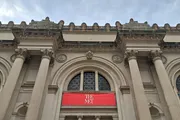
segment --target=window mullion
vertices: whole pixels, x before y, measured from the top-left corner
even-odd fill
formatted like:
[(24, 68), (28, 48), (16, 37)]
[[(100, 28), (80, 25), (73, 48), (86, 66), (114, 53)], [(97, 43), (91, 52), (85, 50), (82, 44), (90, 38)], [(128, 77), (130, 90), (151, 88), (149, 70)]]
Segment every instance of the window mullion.
[(98, 71), (95, 71), (95, 91), (99, 91), (98, 85), (99, 87), (98, 82)]
[(80, 80), (80, 91), (83, 91), (83, 87), (84, 77), (84, 71), (81, 71)]

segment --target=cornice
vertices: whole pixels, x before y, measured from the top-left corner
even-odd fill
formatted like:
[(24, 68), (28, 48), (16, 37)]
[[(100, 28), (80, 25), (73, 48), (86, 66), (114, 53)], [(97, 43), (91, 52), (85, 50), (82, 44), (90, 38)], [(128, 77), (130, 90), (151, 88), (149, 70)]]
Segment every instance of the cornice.
[(178, 24), (175, 26), (171, 26), (167, 23), (163, 25), (165, 26), (158, 26), (155, 22), (151, 27), (147, 22), (141, 23), (140, 23), (137, 21), (135, 21), (131, 18), (128, 23), (122, 24), (118, 21), (116, 21), (115, 25), (111, 25), (108, 23), (107, 23), (103, 26), (99, 26), (98, 23), (95, 23), (91, 26), (90, 26), (83, 22), (81, 25), (76, 25), (72, 22), (68, 24), (70, 25), (65, 25), (63, 20), (61, 20), (57, 23), (50, 21), (49, 17), (46, 17), (46, 18), (40, 21), (36, 21), (32, 20), (31, 21), (28, 25), (25, 21), (23, 21), (19, 24), (14, 24), (14, 22), (10, 20), (8, 24), (2, 24), (0, 21), (0, 29), (3, 30), (10, 30), (14, 28), (29, 29), (55, 29), (53, 30), (58, 29), (64, 31), (71, 31), (69, 32), (77, 31), (81, 31), (88, 32), (92, 31), (96, 32), (98, 31), (109, 32), (125, 30), (141, 30), (145, 31), (149, 30), (158, 31), (164, 30), (165, 31), (180, 31), (180, 24)]

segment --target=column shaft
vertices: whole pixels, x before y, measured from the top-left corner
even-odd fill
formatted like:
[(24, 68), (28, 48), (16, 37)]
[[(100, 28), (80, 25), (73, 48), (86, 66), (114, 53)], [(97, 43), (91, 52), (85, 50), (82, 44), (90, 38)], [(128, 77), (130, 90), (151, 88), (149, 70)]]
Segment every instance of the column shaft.
[[(130, 70), (132, 81), (133, 90), (135, 98), (136, 107), (138, 115), (139, 120), (151, 120), (151, 117), (148, 105), (148, 102), (144, 91), (144, 87), (143, 86), (141, 77), (137, 62), (136, 57), (136, 56), (131, 53), (130, 52), (129, 60), (128, 58)], [(133, 50), (132, 52), (134, 52)]]
[(9, 111), (7, 111), (11, 101), (13, 94), (14, 91), (16, 87), (16, 84), (18, 81), (19, 76), (24, 62), (26, 50), (21, 50), (23, 49), (16, 51), (19, 52), (16, 58), (10, 71), (5, 84), (3, 90), (1, 91), (0, 98), (0, 120), (5, 120), (7, 115), (8, 114), (12, 114), (7, 112)]
[(173, 120), (179, 120), (180, 118), (180, 106), (174, 91), (173, 90), (172, 86), (170, 82), (170, 80), (167, 73), (162, 61), (160, 57), (161, 56), (155, 56), (153, 60), (157, 74), (160, 82), (161, 88), (162, 88), (166, 103), (167, 103), (172, 119)]
[(44, 93), (46, 87), (45, 84), (46, 86), (46, 81), (49, 67), (50, 59), (50, 57), (48, 56), (43, 56), (41, 61), (38, 73), (36, 79), (32, 94), (29, 106), (27, 113), (26, 118), (25, 120), (40, 120), (41, 118), (43, 104), (41, 103), (43, 103), (43, 99), (45, 94)]

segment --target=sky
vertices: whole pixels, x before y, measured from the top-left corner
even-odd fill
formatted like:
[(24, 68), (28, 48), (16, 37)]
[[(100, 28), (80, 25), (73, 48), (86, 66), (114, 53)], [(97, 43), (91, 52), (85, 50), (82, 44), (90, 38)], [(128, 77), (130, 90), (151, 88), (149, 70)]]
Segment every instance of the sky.
[(26, 21), (28, 24), (32, 19), (36, 21), (40, 21), (48, 16), (50, 20), (57, 23), (61, 20), (64, 20), (67, 26), (70, 22), (75, 22), (75, 25), (80, 25), (84, 22), (90, 26), (96, 22), (100, 25), (105, 25), (105, 23), (110, 23), (113, 27), (116, 21), (121, 21), (119, 22), (123, 24), (129, 22), (130, 18), (133, 18), (134, 20), (142, 23), (146, 21), (151, 25), (156, 22), (160, 26), (164, 26), (165, 23), (169, 23), (172, 26), (176, 26), (177, 23), (180, 23), (180, 0), (0, 0), (0, 20), (2, 24), (6, 24), (10, 21), (14, 21), (14, 23), (18, 24), (22, 21)]

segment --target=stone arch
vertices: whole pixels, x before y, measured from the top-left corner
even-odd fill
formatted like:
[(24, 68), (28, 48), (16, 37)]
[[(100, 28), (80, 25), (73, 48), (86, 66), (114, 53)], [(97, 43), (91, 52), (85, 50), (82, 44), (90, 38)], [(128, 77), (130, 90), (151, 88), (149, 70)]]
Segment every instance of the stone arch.
[(170, 79), (170, 81), (175, 92), (177, 92), (176, 81), (178, 77), (180, 74), (180, 58), (176, 58), (178, 59), (175, 59), (170, 62), (169, 63), (166, 67), (166, 69)]
[(10, 63), (6, 60), (4, 58), (0, 57), (0, 91), (1, 91), (4, 85), (8, 75), (11, 68), (11, 67)]
[[(69, 78), (71, 78), (77, 74), (81, 69), (94, 70), (99, 70), (100, 74), (105, 75), (105, 77), (112, 77), (110, 78), (113, 80), (111, 81), (107, 81), (111, 84), (116, 84), (120, 86), (121, 85), (128, 85), (128, 83), (126, 79), (125, 78), (124, 74), (122, 72), (115, 64), (108, 60), (100, 57), (96, 56), (93, 57), (93, 60), (87, 60), (87, 58), (83, 56), (82, 57), (78, 57), (70, 60), (68, 61), (58, 69), (53, 77), (52, 85), (53, 84), (54, 84), (59, 86), (63, 84), (63, 86), (67, 79), (69, 82), (71, 80), (66, 78), (70, 77)], [(115, 79), (112, 79), (113, 77), (114, 76), (118, 77)], [(66, 75), (70, 73), (72, 74), (70, 76), (68, 75)], [(61, 80), (59, 80), (59, 79), (61, 75)], [(111, 74), (108, 73), (110, 72)], [(63, 79), (64, 78), (66, 79)]]
[(85, 70), (96, 70), (107, 79), (111, 87), (116, 93), (117, 106), (117, 110), (119, 117), (119, 119), (122, 119), (124, 114), (123, 115), (124, 108), (122, 107), (123, 105), (123, 101), (122, 94), (119, 89), (121, 87), (119, 86), (124, 86), (128, 85), (128, 83), (124, 75), (120, 69), (115, 64), (108, 60), (104, 58), (97, 56), (93, 56), (93, 58), (89, 60), (86, 56), (79, 56), (81, 57), (77, 57), (68, 61), (59, 68), (55, 73), (52, 80), (52, 84), (54, 85), (58, 85), (59, 89), (58, 90), (57, 100), (56, 107), (55, 119), (57, 119), (59, 118), (61, 103), (62, 95), (63, 91), (67, 89), (68, 84), (73, 77), (79, 73), (82, 69)]
[(89, 66), (87, 63), (84, 67), (84, 65), (82, 66), (78, 66), (80, 67), (73, 70), (69, 73), (69, 75), (66, 79), (65, 83), (64, 84), (64, 90), (68, 90), (67, 89), (69, 83), (72, 79), (72, 78), (83, 70), (84, 71), (96, 71), (97, 70), (100, 74), (104, 76), (110, 85), (110, 88), (112, 88), (111, 91), (114, 91), (115, 86), (113, 85), (115, 84), (112, 79), (112, 76), (108, 75), (107, 71), (103, 70), (105, 69), (99, 68), (101, 66)]

